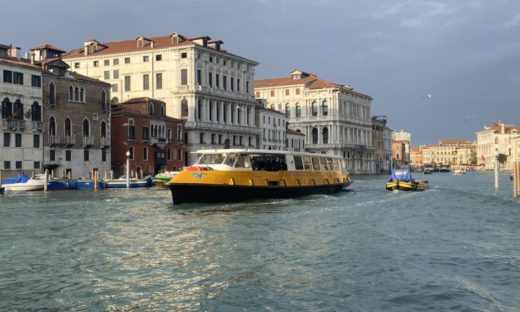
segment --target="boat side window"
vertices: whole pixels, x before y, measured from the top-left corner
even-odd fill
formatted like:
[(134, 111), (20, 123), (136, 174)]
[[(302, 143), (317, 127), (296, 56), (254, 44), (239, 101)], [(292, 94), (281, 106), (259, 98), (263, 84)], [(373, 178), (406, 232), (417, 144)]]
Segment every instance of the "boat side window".
[(304, 164), (305, 171), (306, 170), (313, 170), (312, 167), (311, 157), (307, 156), (304, 156), (303, 158)]
[(327, 158), (328, 170), (333, 171), (337, 171), (334, 165), (333, 159), (331, 158)]
[(320, 162), (320, 165), (323, 171), (324, 170), (329, 170), (327, 163), (327, 159), (325, 157), (321, 157), (319, 158)]
[(251, 165), (253, 170), (272, 171), (276, 171), (287, 170), (287, 165), (285, 159), (283, 155), (272, 155), (266, 154), (268, 155), (259, 155), (251, 157)]
[(295, 169), (298, 170), (304, 170), (304, 166), (303, 161), (301, 156), (294, 156)]
[(240, 154), (235, 164), (235, 168), (251, 168), (249, 158), (247, 154)]
[(314, 170), (319, 171), (320, 169), (319, 158), (317, 157), (312, 157), (312, 162), (314, 169)]
[(225, 159), (224, 164), (229, 165), (227, 166), (233, 167), (237, 158), (237, 154), (228, 154), (226, 158)]
[(197, 164), (221, 164), (224, 159), (223, 155), (221, 154), (203, 154), (199, 159), (197, 162)]

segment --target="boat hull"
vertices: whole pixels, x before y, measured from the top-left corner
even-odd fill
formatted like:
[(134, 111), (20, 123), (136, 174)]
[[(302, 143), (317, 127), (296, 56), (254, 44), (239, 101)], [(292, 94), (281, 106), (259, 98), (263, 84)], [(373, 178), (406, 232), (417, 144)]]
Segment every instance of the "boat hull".
[(389, 191), (395, 190), (406, 191), (422, 191), (428, 188), (428, 181), (416, 181), (412, 182), (398, 181), (391, 181), (386, 183), (386, 189)]
[(247, 201), (257, 199), (280, 198), (286, 198), (299, 197), (314, 194), (320, 194), (335, 193), (344, 189), (349, 184), (338, 184), (307, 186), (297, 186), (293, 187), (283, 186), (251, 186), (229, 185), (215, 185), (185, 184), (176, 183), (168, 185), (171, 191), (174, 204), (191, 203), (197, 202), (202, 203), (233, 202)]
[(5, 189), (11, 191), (37, 191), (45, 189), (43, 184), (37, 184), (19, 183), (15, 183), (13, 184), (8, 184), (4, 185)]
[[(99, 183), (99, 187), (102, 188), (126, 188), (127, 186), (126, 180), (118, 180), (114, 181), (100, 181)], [(131, 181), (129, 183), (129, 187), (132, 188), (145, 187), (149, 187), (153, 186), (153, 182), (150, 180)]]

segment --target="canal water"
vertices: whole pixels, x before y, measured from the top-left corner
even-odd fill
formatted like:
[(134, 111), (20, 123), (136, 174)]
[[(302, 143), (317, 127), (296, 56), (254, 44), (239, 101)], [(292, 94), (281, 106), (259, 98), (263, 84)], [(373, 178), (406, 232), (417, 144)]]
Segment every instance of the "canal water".
[(389, 192), (384, 189), (385, 177), (355, 177), (350, 191), (331, 196), (313, 195), (300, 199), (259, 201), (250, 203), (173, 206), (169, 191), (154, 189), (37, 192), (0, 195), (0, 311), (425, 311), (520, 311), (520, 202), (512, 198), (512, 183), (506, 174), (501, 175), (501, 190), (495, 194), (492, 173), (470, 173), (458, 176), (443, 172), (415, 178), (429, 180), (431, 188), (419, 193)]

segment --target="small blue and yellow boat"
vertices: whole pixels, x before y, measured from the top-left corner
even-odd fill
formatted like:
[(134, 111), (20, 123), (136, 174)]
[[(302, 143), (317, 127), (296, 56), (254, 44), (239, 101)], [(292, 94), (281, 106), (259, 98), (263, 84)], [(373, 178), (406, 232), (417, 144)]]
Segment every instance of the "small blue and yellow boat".
[(394, 169), (391, 176), (390, 180), (386, 184), (386, 189), (390, 191), (394, 190), (411, 191), (422, 191), (428, 188), (428, 181), (425, 180), (417, 181), (413, 178), (410, 169), (406, 168), (400, 169)]

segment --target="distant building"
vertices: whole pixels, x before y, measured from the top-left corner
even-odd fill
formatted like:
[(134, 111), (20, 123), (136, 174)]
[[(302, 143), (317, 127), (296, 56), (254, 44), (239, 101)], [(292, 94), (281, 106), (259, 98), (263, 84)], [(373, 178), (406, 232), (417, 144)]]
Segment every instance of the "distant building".
[[(271, 150), (286, 150), (286, 142), (287, 136), (286, 132), (287, 124), (287, 119), (285, 114), (276, 110), (266, 107), (265, 101), (257, 100), (256, 117), (256, 123), (262, 131), (259, 144), (259, 148)], [(245, 142), (242, 142), (242, 136), (240, 136), (239, 146), (243, 146)], [(251, 142), (247, 142), (245, 146), (254, 147)]]
[(375, 173), (378, 174), (387, 173), (391, 171), (392, 151), (392, 130), (387, 127), (387, 121), (386, 116), (372, 116), (372, 142), (374, 147), (374, 151)]
[(315, 75), (298, 70), (294, 70), (286, 77), (255, 80), (255, 98), (265, 100), (268, 108), (287, 114), (290, 129), (301, 132), (306, 136), (305, 149), (309, 152), (339, 155), (345, 158), (349, 171), (353, 173), (375, 173), (374, 150), (372, 142), (371, 97), (348, 86), (328, 81)]
[(412, 168), (419, 168), (423, 166), (423, 151), (421, 146), (417, 147), (410, 147), (410, 164)]
[(14, 176), (24, 173), (30, 176), (32, 172), (40, 173), (42, 169), (43, 157), (43, 122), (42, 69), (38, 66), (33, 65), (27, 60), (21, 59), (18, 53), (19, 48), (0, 44), (0, 71), (2, 75), (0, 82), (1, 119), (0, 136), (0, 169), (3, 173), (3, 178)]
[(399, 132), (392, 132), (392, 164), (393, 168), (398, 168), (410, 166), (410, 153), (411, 135), (409, 132), (405, 132), (402, 130)]
[(497, 155), (502, 154), (506, 155), (508, 159), (501, 167), (505, 169), (511, 170), (512, 166), (513, 150), (512, 138), (513, 139), (519, 136), (520, 126), (509, 125), (502, 123), (494, 123), (488, 126), (485, 126), (483, 130), (476, 132), (477, 140), (477, 159), (478, 163), (483, 165), (485, 170), (486, 169), (490, 170), (494, 168), (494, 163)]
[(111, 162), (110, 143), (111, 139), (110, 128), (110, 108), (109, 104), (110, 92), (110, 84), (69, 71), (69, 66), (60, 58), (65, 51), (47, 44), (31, 48), (31, 62), (40, 66), (43, 70), (43, 101), (44, 105), (43, 118), (45, 122), (44, 151), (44, 167), (49, 170), (55, 177), (83, 178), (91, 178), (96, 171), (102, 178), (108, 175), (111, 169)]
[[(64, 58), (74, 71), (110, 83), (112, 87), (112, 102), (123, 102), (132, 98), (148, 97), (166, 102), (166, 116), (184, 119), (187, 133), (186, 147), (189, 152), (206, 148), (221, 148), (238, 146), (240, 136), (246, 144), (259, 145), (260, 130), (255, 123), (255, 101), (253, 91), (254, 69), (258, 63), (222, 49), (223, 41), (213, 40), (207, 36), (189, 38), (177, 33), (149, 38), (141, 36), (132, 39), (108, 42), (102, 42), (92, 39), (84, 42), (83, 47), (66, 54)], [(194, 163), (196, 156), (188, 152), (188, 164)]]
[(472, 150), (474, 153), (475, 146), (471, 141), (463, 139), (446, 139), (438, 142), (438, 144), (430, 144), (422, 146), (423, 158), (423, 164), (434, 164), (437, 166), (451, 167), (453, 169), (465, 168), (471, 164)]
[(162, 171), (171, 171), (180, 170), (186, 163), (186, 156), (183, 138), (184, 134), (184, 121), (166, 116), (166, 106), (164, 102), (148, 98), (135, 98), (120, 104), (112, 104), (112, 131), (114, 139), (112, 143), (112, 166), (116, 177), (126, 174), (126, 153), (129, 152), (130, 165), (129, 169), (132, 177), (142, 177), (155, 174)]
[(287, 129), (287, 143), (286, 150), (294, 152), (305, 152), (305, 136), (303, 133), (289, 129)]

